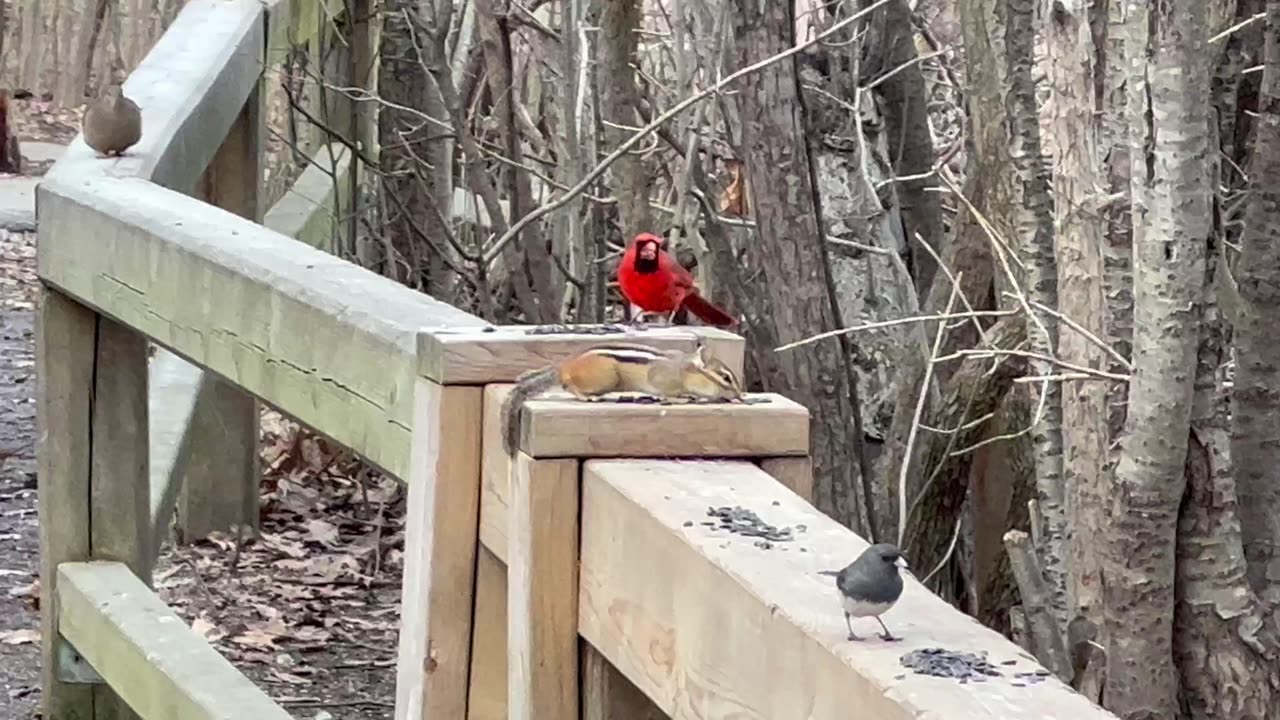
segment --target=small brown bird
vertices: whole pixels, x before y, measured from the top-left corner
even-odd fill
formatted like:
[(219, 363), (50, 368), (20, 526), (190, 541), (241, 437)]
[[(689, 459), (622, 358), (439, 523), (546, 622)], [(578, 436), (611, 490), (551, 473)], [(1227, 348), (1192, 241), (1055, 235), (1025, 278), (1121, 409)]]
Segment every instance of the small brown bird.
[(139, 108), (133, 101), (123, 95), (122, 87), (118, 84), (112, 84), (105, 91), (86, 111), (83, 122), (82, 130), (85, 141), (100, 157), (122, 156), (125, 150), (137, 143), (141, 136), (141, 116)]

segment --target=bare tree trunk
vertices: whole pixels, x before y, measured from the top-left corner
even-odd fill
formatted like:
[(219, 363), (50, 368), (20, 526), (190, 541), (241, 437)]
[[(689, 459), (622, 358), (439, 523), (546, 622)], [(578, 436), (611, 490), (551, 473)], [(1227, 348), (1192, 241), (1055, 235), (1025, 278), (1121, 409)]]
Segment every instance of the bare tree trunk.
[[(606, 0), (600, 4), (600, 51), (599, 82), (601, 106), (604, 120), (623, 126), (634, 126), (636, 122), (635, 108), (639, 97), (633, 65), (639, 65), (637, 54), (637, 31), (640, 27), (641, 5), (640, 0)], [(656, 232), (649, 206), (649, 192), (652, 179), (648, 174), (641, 155), (628, 154), (616, 162), (612, 169), (612, 191), (618, 199), (618, 209), (624, 234), (628, 237), (640, 232)], [(630, 135), (626, 130), (606, 125), (603, 138), (609, 150), (620, 144)]]
[[(918, 57), (913, 41), (915, 33), (911, 20), (912, 9), (905, 0), (891, 0), (872, 15), (868, 22), (872, 32), (868, 43), (874, 50), (861, 69), (862, 82), (880, 81), (875, 91), (882, 98), (888, 153), (896, 176), (911, 178), (897, 182), (897, 194), (901, 204), (905, 239), (910, 255), (917, 291), (922, 297), (928, 293), (937, 269), (936, 262), (915, 238), (917, 233), (935, 248), (943, 246), (944, 230), (938, 196), (933, 190), (937, 180), (932, 173), (935, 157), (932, 137), (930, 132), (925, 83), (919, 64), (911, 62)], [(859, 5), (864, 8), (872, 3), (862, 0)]]
[[(789, 59), (741, 79), (729, 100), (739, 125), (733, 132), (737, 157), (745, 164), (751, 211), (757, 227), (738, 258), (722, 237), (713, 245), (717, 274), (734, 293), (737, 306), (747, 313), (748, 344), (765, 389), (785, 394), (808, 407), (812, 415), (811, 452), (815, 467), (815, 497), (818, 508), (866, 537), (870, 534), (864, 472), (863, 437), (854, 375), (845, 343), (821, 342), (776, 354), (773, 347), (839, 326), (805, 128), (805, 113), (793, 62)], [(733, 13), (737, 66), (742, 67), (794, 46), (794, 2), (737, 1)]]
[[(1104, 597), (1109, 645), (1106, 704), (1125, 720), (1170, 719), (1178, 715), (1178, 684), (1172, 661), (1175, 552), (1178, 513), (1185, 486), (1185, 466), (1205, 270), (1205, 253), (1211, 211), (1208, 175), (1208, 76), (1206, 64), (1207, 4), (1192, 0), (1179, 0), (1144, 11), (1140, 2), (1131, 3), (1133, 28), (1151, 45), (1132, 48), (1130, 97), (1145, 104), (1130, 107), (1130, 116), (1142, 119), (1153, 145), (1132, 144), (1135, 200), (1133, 218), (1135, 257), (1134, 372), (1130, 382), (1129, 413), (1112, 501)], [(1134, 95), (1134, 74), (1150, 77), (1150, 93)], [(1149, 209), (1136, 201), (1149, 195)]]
[[(381, 162), (384, 173), (383, 188), (390, 196), (388, 224), (391, 240), (387, 247), (403, 257), (423, 256), (435, 260), (429, 248), (418, 254), (411, 246), (418, 241), (412, 229), (415, 225), (438, 237), (442, 235), (436, 218), (425, 204), (435, 201), (448, 218), (451, 200), (450, 162), (436, 154), (444, 143), (426, 139), (444, 133), (440, 127), (422, 121), (413, 111), (440, 118), (447, 118), (428, 73), (427, 64), (448, 27), (448, 17), (438, 18), (433, 4), (391, 0), (382, 38), (382, 61), (380, 65), (380, 93), (389, 103), (380, 116)], [(420, 286), (419, 273), (428, 275), (425, 285), (429, 292), (438, 293), (426, 268), (412, 267), (402, 268), (398, 257), (385, 257), (383, 271), (386, 276), (414, 287)], [(364, 265), (371, 266), (374, 260), (369, 249), (357, 246), (357, 256)], [(450, 299), (448, 294), (437, 294), (443, 299)]]
[[(973, 130), (969, 138), (967, 178), (964, 192), (970, 203), (1001, 231), (1008, 231), (1014, 190), (1008, 143), (1004, 131), (1004, 41), (1000, 16), (995, 11), (996, 0), (959, 0), (968, 83), (966, 100)], [(885, 451), (877, 463), (877, 486), (884, 488), (875, 493), (875, 514), (886, 539), (895, 537), (904, 530), (898, 527), (899, 502), (897, 482), (902, 465), (909, 462), (907, 498), (918, 495), (925, 477), (933, 476), (934, 469), (924, 464), (925, 444), (935, 439), (931, 433), (921, 437), (908, 458), (906, 453), (916, 402), (925, 371), (925, 358), (899, 369), (894, 415), (885, 442)], [(976, 309), (990, 309), (993, 267), (991, 243), (984, 229), (962, 202), (953, 237), (939, 248), (945, 267), (961, 277), (961, 295)], [(944, 309), (953, 286), (950, 276), (938, 272), (922, 304), (924, 313), (939, 313)], [(979, 338), (970, 323), (949, 329), (941, 352), (945, 355), (965, 347), (973, 347)], [(941, 396), (949, 395), (952, 368), (944, 363), (935, 369)], [(964, 491), (965, 477), (936, 478), (945, 487)], [(920, 548), (949, 542), (949, 535), (920, 538)], [(962, 498), (943, 499), (945, 506), (959, 508)], [(919, 512), (930, 517), (941, 509), (925, 505)], [(930, 402), (925, 409), (928, 416), (941, 411)], [(949, 533), (953, 518), (943, 518), (944, 533)], [(930, 338), (935, 331), (931, 323), (924, 324)], [(989, 402), (996, 403), (1004, 388)]]
[(1257, 110), (1253, 155), (1249, 174), (1250, 188), (1237, 273), (1240, 303), (1235, 321), (1236, 370), (1232, 400), (1232, 451), (1249, 584), (1271, 609), (1280, 605), (1280, 421), (1280, 334), (1276, 334), (1275, 323), (1280, 314), (1280, 0), (1268, 0), (1264, 68)]
[(108, 0), (92, 0), (92, 15), (82, 19), (71, 56), (67, 60), (60, 77), (56, 93), (57, 102), (64, 107), (74, 107), (84, 102), (84, 92), (93, 68), (96, 44), (101, 32), (108, 5)]
[[(506, 158), (518, 164), (524, 163), (520, 127), (516, 116), (519, 99), (513, 66), (508, 20), (508, 0), (475, 0), (477, 4), (477, 21), (490, 93), (493, 101), (492, 114), (501, 132)], [(531, 223), (505, 250), (503, 257), (507, 264), (528, 323), (555, 322), (559, 320), (561, 294), (552, 283), (552, 259), (542, 240), (541, 223)], [(534, 209), (529, 174), (514, 168), (505, 168), (509, 179), (506, 198), (510, 206), (509, 220), (513, 221)]]
[[(1197, 374), (1186, 466), (1187, 487), (1178, 522), (1177, 559), (1177, 600), (1174, 629), (1174, 647), (1185, 704), (1195, 720), (1235, 720), (1241, 718), (1271, 718), (1280, 714), (1280, 673), (1275, 636), (1268, 613), (1249, 587), (1241, 538), (1240, 511), (1231, 460), (1225, 364), (1228, 356), (1226, 325), (1214, 301), (1214, 285), (1207, 282), (1204, 295), (1204, 326), (1198, 354)], [(1211, 276), (1227, 270), (1211, 253), (1207, 260)]]
[[(1032, 75), (1035, 32), (1035, 0), (1007, 0), (1006, 51), (1009, 85), (1006, 106), (1010, 112), (1011, 154), (1018, 181), (1016, 238), (1020, 238), (1025, 273), (1020, 280), (1027, 301), (1048, 308), (1057, 308), (1058, 295), (1053, 220), (1053, 200), (1049, 192), (1049, 173), (1042, 154), (1039, 118)], [(1038, 385), (1032, 432), (1037, 494), (1043, 521), (1043, 534), (1036, 547), (1060, 633), (1066, 630), (1066, 544), (1068, 540), (1065, 495), (1063, 483), (1061, 383), (1046, 380)], [(1027, 336), (1031, 350), (1047, 358), (1056, 355), (1058, 323), (1056, 317), (1034, 305), (1024, 308), (1029, 325)], [(1050, 376), (1058, 369), (1048, 361), (1031, 359), (1031, 366), (1036, 375)]]
[[(1102, 257), (1104, 230), (1097, 188), (1101, 186), (1095, 127), (1095, 76), (1093, 42), (1089, 24), (1089, 5), (1083, 0), (1068, 0), (1055, 4), (1050, 17), (1046, 66), (1054, 90), (1047, 108), (1051, 130), (1046, 140), (1054, 159), (1055, 231), (1058, 242), (1059, 311), (1098, 338), (1105, 337)], [(1101, 625), (1101, 559), (1096, 542), (1103, 528), (1107, 479), (1104, 473), (1107, 443), (1106, 384), (1095, 381), (1065, 383), (1062, 387), (1062, 433), (1066, 508), (1071, 535), (1066, 550), (1068, 621), (1079, 612), (1096, 625)], [(1063, 323), (1058, 329), (1059, 355), (1066, 361), (1091, 368), (1106, 369), (1109, 359), (1104, 351), (1078, 331)]]

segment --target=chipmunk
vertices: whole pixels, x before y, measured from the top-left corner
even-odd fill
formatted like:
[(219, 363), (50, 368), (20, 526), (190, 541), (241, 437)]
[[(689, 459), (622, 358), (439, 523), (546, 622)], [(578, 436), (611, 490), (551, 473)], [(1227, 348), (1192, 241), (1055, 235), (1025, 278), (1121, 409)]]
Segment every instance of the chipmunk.
[(100, 156), (123, 155), (125, 150), (137, 143), (141, 136), (141, 115), (138, 105), (124, 95), (120, 85), (114, 84), (107, 88), (101, 97), (89, 106), (84, 116), (82, 131), (86, 144)]
[(710, 355), (706, 346), (700, 342), (695, 352), (665, 351), (639, 344), (622, 343), (602, 344), (542, 369), (527, 372), (517, 379), (517, 384), (504, 402), (502, 413), (504, 450), (512, 457), (518, 443), (520, 410), (529, 398), (557, 386), (561, 387), (581, 400), (614, 392), (638, 392), (662, 398), (715, 398), (738, 399), (744, 394), (739, 378), (727, 365)]

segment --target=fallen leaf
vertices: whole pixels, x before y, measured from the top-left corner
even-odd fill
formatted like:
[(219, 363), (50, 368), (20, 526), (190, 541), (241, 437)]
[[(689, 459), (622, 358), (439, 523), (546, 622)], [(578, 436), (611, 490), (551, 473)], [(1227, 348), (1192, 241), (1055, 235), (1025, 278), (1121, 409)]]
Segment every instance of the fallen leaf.
[(40, 639), (40, 634), (39, 630), (33, 629), (21, 629), (17, 630), (0, 633), (0, 644), (13, 645), (19, 645), (37, 643)]
[(208, 642), (212, 643), (225, 637), (225, 633), (218, 629), (214, 624), (203, 618), (196, 618), (191, 624), (192, 630), (203, 638)]
[(29, 584), (18, 586), (11, 588), (8, 592), (8, 596), (13, 598), (26, 597), (32, 597), (38, 595), (40, 584), (38, 579)]
[(308, 521), (308, 540), (331, 547), (335, 547), (338, 543), (339, 537), (339, 531), (336, 526), (319, 518)]

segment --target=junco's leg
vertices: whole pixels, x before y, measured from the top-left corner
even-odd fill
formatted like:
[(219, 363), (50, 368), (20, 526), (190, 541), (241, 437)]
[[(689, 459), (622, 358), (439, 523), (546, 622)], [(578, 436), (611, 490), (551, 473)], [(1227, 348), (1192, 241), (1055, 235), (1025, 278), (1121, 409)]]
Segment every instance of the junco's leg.
[(861, 639), (857, 636), (856, 636), (852, 630), (850, 613), (846, 612), (844, 614), (846, 621), (848, 629), (848, 635), (847, 639), (850, 641), (858, 641)]
[(900, 640), (900, 638), (893, 636), (882, 621), (879, 616), (876, 616), (877, 622), (881, 625), (884, 632), (880, 637), (886, 641), (895, 641)]

